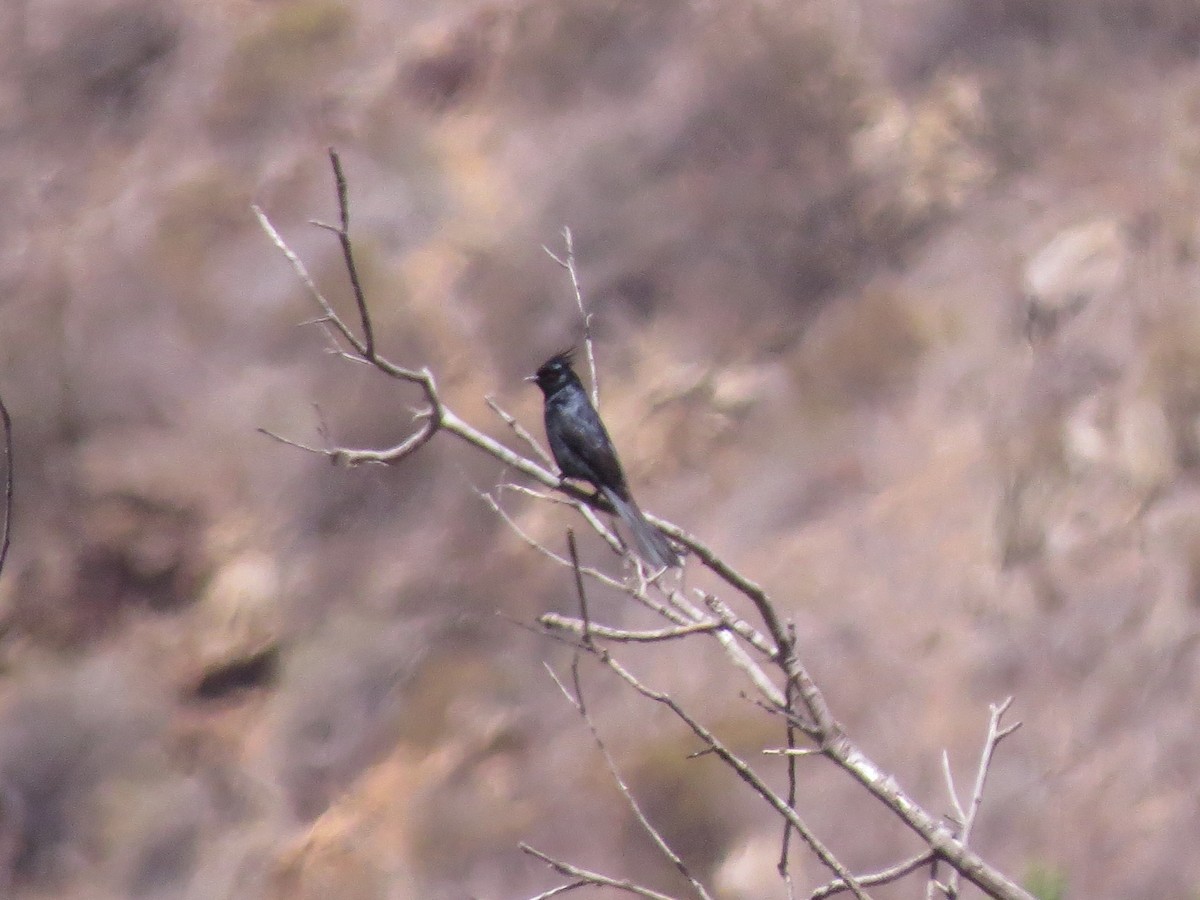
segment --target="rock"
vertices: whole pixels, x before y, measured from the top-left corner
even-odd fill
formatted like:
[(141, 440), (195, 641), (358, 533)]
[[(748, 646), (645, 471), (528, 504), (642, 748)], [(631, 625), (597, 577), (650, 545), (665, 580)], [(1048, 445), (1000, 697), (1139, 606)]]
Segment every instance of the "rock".
[[(714, 877), (714, 885), (721, 896), (736, 900), (747, 900), (771, 895), (776, 892), (779, 882), (777, 867), (780, 849), (779, 834), (759, 833), (748, 837), (732, 847), (719, 864)], [(793, 877), (798, 877), (800, 865), (793, 863)]]
[(282, 624), (279, 602), (281, 583), (279, 568), (273, 557), (257, 551), (248, 551), (228, 562), (217, 571), (202, 594), (188, 628), (190, 644), (187, 684), (189, 690), (208, 700), (240, 687), (249, 687), (272, 675), (277, 661)]
[(1123, 276), (1129, 254), (1128, 239), (1120, 223), (1111, 217), (1101, 217), (1061, 230), (1023, 267), (1022, 286), (1026, 303), (1027, 330), (1030, 336), (1042, 336), (1051, 332), (1066, 318), (1079, 311), (1097, 296), (1116, 287)]

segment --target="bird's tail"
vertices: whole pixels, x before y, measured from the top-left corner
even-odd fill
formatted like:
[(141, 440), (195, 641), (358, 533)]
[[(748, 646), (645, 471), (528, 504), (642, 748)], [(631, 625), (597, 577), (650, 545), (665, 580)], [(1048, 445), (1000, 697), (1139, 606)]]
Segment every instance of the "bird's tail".
[(680, 565), (680, 557), (662, 532), (649, 522), (645, 518), (633, 500), (622, 498), (610, 489), (604, 488), (603, 493), (618, 515), (631, 531), (638, 553), (647, 564), (659, 569), (674, 567)]

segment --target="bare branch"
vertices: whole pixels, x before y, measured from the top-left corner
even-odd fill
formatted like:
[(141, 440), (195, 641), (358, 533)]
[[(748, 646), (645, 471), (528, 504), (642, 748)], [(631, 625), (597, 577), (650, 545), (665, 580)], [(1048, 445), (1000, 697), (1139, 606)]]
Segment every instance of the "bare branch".
[(559, 678), (546, 666), (553, 679), (583, 719), (595, 742), (615, 783), (640, 825), (667, 859), (690, 883), (701, 900), (713, 900), (702, 883), (698, 881), (660, 833), (647, 818), (633, 794), (621, 775), (586, 706), (579, 674), (578, 659), (577, 655), (571, 667), (574, 696), (568, 691)]
[[(927, 864), (935, 857), (931, 851), (926, 851), (886, 869), (857, 877), (860, 885), (871, 887), (896, 881)], [(848, 885), (840, 879), (835, 879), (811, 893), (809, 900), (821, 900), (850, 890)]]
[(589, 885), (588, 881), (584, 879), (580, 879), (557, 887), (530, 898), (530, 900), (545, 900), (571, 891)]
[[(575, 536), (573, 529), (568, 529), (567, 533), (569, 554), (574, 576), (577, 595), (579, 600), (582, 622), (582, 641), (590, 647), (592, 640), (592, 631), (585, 587), (579, 560)], [(577, 689), (578, 704), (582, 712), (583, 701), (581, 692)]]
[(595, 503), (611, 513), (603, 497), (598, 497), (579, 490), (568, 482), (561, 482), (555, 487), (565, 496), (558, 496), (535, 490), (513, 482), (502, 485), (504, 489), (529, 496), (537, 500), (570, 506), (579, 513), (617, 556), (625, 556), (626, 549), (615, 531), (604, 524), (588, 504)]
[(327, 449), (304, 444), (282, 436), (265, 428), (259, 427), (256, 431), (282, 444), (300, 449), (309, 452), (317, 454), (327, 454)]
[[(951, 792), (951, 796), (960, 818), (959, 842), (964, 848), (968, 845), (973, 827), (982, 803), (983, 794), (995, 751), (1000, 742), (1019, 728), (1020, 722), (1002, 727), (1001, 722), (1014, 700), (1011, 696), (1000, 703), (989, 705), (990, 716), (987, 735), (981, 752), (969, 807), (964, 812), (955, 795), (949, 765), (948, 755), (943, 755), (945, 770)], [(954, 900), (959, 894), (959, 871), (955, 870), (950, 875), (943, 889), (948, 900)]]
[(943, 775), (946, 781), (949, 798), (954, 809), (953, 821), (960, 829), (966, 820), (967, 814), (963, 808), (957, 794), (957, 790), (953, 778), (948, 752), (943, 748), (942, 759)]
[(818, 748), (808, 747), (810, 748), (790, 747), (782, 748), (769, 748), (762, 751), (764, 755), (774, 755), (798, 758), (818, 756), (822, 756), (823, 752)]
[[(670, 621), (683, 624), (687, 621), (676, 612), (653, 597), (643, 589), (632, 589), (627, 585), (592, 567), (580, 566), (578, 571), (583, 575), (610, 589), (624, 592), (634, 600)], [(513, 531), (522, 541), (555, 563), (567, 567), (573, 566), (571, 561), (552, 551), (522, 529), (492, 495), (485, 492), (478, 493), (489, 506)], [(553, 614), (548, 614), (551, 621), (541, 624), (549, 630), (558, 627)], [(571, 627), (563, 627), (558, 630), (572, 631)], [(583, 633), (581, 625), (578, 633)], [(563, 622), (570, 621), (562, 618)]]
[(766, 625), (771, 638), (780, 649), (788, 644), (787, 633), (766, 592), (762, 587), (732, 567), (695, 536), (665, 521), (647, 514), (648, 519), (667, 534), (684, 544), (703, 564), (733, 588), (751, 600)]
[(623, 557), (627, 550), (615, 530), (604, 525), (591, 507), (584, 504), (576, 504), (576, 508), (596, 533), (600, 535), (614, 553)]
[(334, 173), (340, 219), (340, 227), (329, 226), (318, 222), (314, 224), (336, 233), (343, 252), (343, 257), (357, 306), (364, 335), (362, 356), (368, 360), (374, 360), (376, 354), (372, 323), (352, 251), (349, 233), (349, 210), (348, 187), (339, 156), (334, 148), (330, 147), (327, 152)]
[[(780, 855), (777, 865), (777, 870), (788, 889), (790, 896), (793, 892), (793, 888), (789, 862), (790, 858), (791, 829), (790, 824), (785, 821), (781, 839)], [(790, 808), (795, 809), (797, 786), (797, 757), (793, 754), (786, 755), (787, 790), (786, 803)], [(794, 751), (798, 749), (796, 745), (796, 728), (789, 719), (786, 730), (787, 749)], [(786, 687), (786, 701), (788, 709), (792, 709), (795, 684), (789, 680)]]
[(945, 860), (966, 878), (990, 896), (1004, 900), (1034, 900), (1031, 895), (958, 841), (942, 822), (932, 817), (906, 794), (891, 776), (886, 774), (858, 748), (842, 735), (838, 740), (824, 745), (825, 754), (841, 767), (895, 814), (929, 846), (935, 855)]
[(673, 640), (697, 634), (708, 634), (725, 627), (721, 622), (703, 622), (672, 628), (642, 631), (629, 631), (569, 618), (553, 613), (547, 613), (538, 617), (538, 623), (546, 628), (565, 631), (582, 636), (589, 635), (621, 643), (654, 643)]
[[(520, 527), (492, 494), (484, 491), (476, 491), (480, 497), (523, 542), (555, 563), (568, 568), (571, 564), (569, 560), (551, 550)], [(590, 577), (612, 580), (597, 570), (587, 570)]]
[(586, 311), (583, 300), (581, 287), (575, 262), (572, 231), (565, 225), (562, 230), (566, 252), (564, 257), (560, 257), (543, 245), (543, 250), (559, 265), (566, 270), (570, 278), (574, 295), (582, 320), (584, 338), (585, 354), (587, 358), (591, 383), (591, 398), (593, 406), (599, 411), (600, 405), (598, 376), (591, 332), (592, 315)]
[(548, 469), (553, 467), (554, 463), (549, 454), (527, 429), (517, 421), (514, 417), (501, 407), (493, 396), (485, 396), (485, 402), (539, 458)]
[(641, 886), (627, 880), (614, 879), (555, 859), (525, 843), (517, 845), (521, 851), (542, 861), (561, 874), (567, 877), (580, 879), (590, 885), (609, 887), (652, 900), (677, 900), (675, 898)]
[(14, 487), (15, 480), (14, 471), (12, 424), (10, 415), (2, 399), (0, 399), (0, 422), (2, 420), (5, 456), (5, 480), (2, 534), (0, 541), (0, 572), (2, 572), (9, 552), (13, 511)]
[[(352, 249), (345, 229), (331, 229), (339, 234), (345, 259), (355, 289), (366, 340), (360, 340), (336, 312), (328, 300), (317, 287), (300, 258), (285, 242), (261, 208), (253, 206), (253, 210), (263, 230), (285, 256), (321, 311), (321, 319), (350, 345), (359, 359), (370, 364), (391, 377), (419, 386), (430, 406), (419, 414), (424, 421), (421, 428), (393, 448), (381, 451), (335, 447), (318, 451), (298, 443), (279, 438), (286, 443), (326, 455), (336, 463), (351, 466), (367, 463), (395, 463), (419, 449), (441, 428), (451, 424), (466, 425), (444, 409), (431, 371), (427, 368), (416, 370), (400, 367), (378, 355), (375, 349), (369, 315), (354, 266)], [(336, 153), (330, 150), (339, 187), (339, 205), (346, 205), (344, 179)], [(348, 206), (343, 213), (343, 222), (348, 223)], [(340, 354), (352, 359), (357, 358), (338, 350)]]
[(821, 862), (849, 885), (849, 889), (861, 900), (865, 900), (866, 896), (854, 877), (808, 827), (793, 808), (767, 785), (748, 764), (735, 754), (712, 733), (681, 707), (669, 694), (653, 690), (641, 682), (607, 653), (599, 658), (637, 692), (648, 698), (666, 706), (692, 730), (700, 740), (747, 784), (773, 807), (796, 831)]
[[(523, 529), (516, 522), (502, 506), (496, 496), (486, 491), (477, 490), (478, 494), (514, 533), (526, 544), (559, 565), (570, 568), (571, 564), (569, 559), (551, 550)], [(582, 567), (583, 573), (609, 587), (619, 590), (625, 590), (625, 585), (610, 576), (591, 567)], [(522, 493), (538, 495), (518, 485), (509, 484), (501, 486), (501, 489), (507, 489)], [(543, 498), (555, 502), (564, 502), (570, 505), (574, 505), (573, 501), (566, 500), (558, 501), (554, 498)]]
[[(714, 625), (678, 591), (672, 591), (669, 598), (674, 609), (664, 606), (648, 593), (644, 584), (631, 588), (594, 569), (583, 567), (583, 573), (608, 587), (624, 591), (639, 603), (677, 625), (681, 635), (684, 628), (693, 633), (691, 626), (700, 625), (694, 632), (714, 634), (733, 666), (743, 672), (770, 703), (769, 709), (780, 714), (787, 714), (784, 695), (738, 643), (731, 632), (750, 627), (730, 615), (730, 619), (721, 623), (724, 627)], [(503, 510), (497, 510), (523, 540), (560, 564), (568, 564), (566, 560), (554, 554), (522, 531)], [(575, 630), (564, 617), (547, 614), (538, 621), (546, 627), (567, 630)], [(817, 735), (816, 729), (809, 725), (800, 725), (809, 735)], [(494, 499), (489, 498), (488, 503), (495, 504)]]
[(320, 318), (333, 328), (361, 354), (367, 349), (344, 324), (316, 285), (303, 262), (281, 237), (262, 209), (255, 204), (251, 208), (263, 230), (282, 253), (291, 265), (301, 282), (307, 289), (310, 295), (324, 313)]
[(704, 602), (715, 615), (732, 631), (769, 659), (776, 659), (778, 650), (770, 644), (764, 636), (742, 619), (738, 617), (730, 607), (714, 595), (710, 594), (703, 594)]
[(783, 708), (776, 705), (757, 701), (757, 705), (770, 715), (781, 717), (787, 720), (788, 724), (802, 732), (818, 743), (818, 747), (793, 750), (789, 748), (773, 751), (781, 755), (827, 755), (825, 747), (820, 746), (823, 736), (820, 728), (795, 711)]

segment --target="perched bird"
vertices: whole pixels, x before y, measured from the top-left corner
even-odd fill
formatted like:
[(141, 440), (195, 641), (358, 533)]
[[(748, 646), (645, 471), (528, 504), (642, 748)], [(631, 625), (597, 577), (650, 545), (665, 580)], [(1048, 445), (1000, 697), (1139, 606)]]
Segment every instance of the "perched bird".
[(623, 471), (608, 433), (571, 364), (571, 350), (553, 356), (539, 367), (536, 374), (525, 379), (537, 383), (544, 395), (545, 429), (553, 456), (563, 476), (588, 481), (605, 498), (631, 531), (640, 556), (650, 565), (660, 569), (680, 565), (679, 556), (664, 535), (646, 520), (630, 494)]

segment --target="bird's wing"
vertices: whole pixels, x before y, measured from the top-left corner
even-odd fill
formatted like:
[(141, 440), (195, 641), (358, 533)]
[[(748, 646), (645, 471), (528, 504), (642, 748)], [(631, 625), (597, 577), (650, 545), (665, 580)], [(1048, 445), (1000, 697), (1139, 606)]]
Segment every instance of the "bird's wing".
[(620, 496), (627, 497), (628, 492), (623, 471), (610, 438), (601, 420), (589, 404), (581, 409), (572, 410), (573, 414), (565, 417), (562, 430), (563, 441), (575, 459), (588, 470), (587, 479), (597, 487), (608, 487), (616, 491)]

